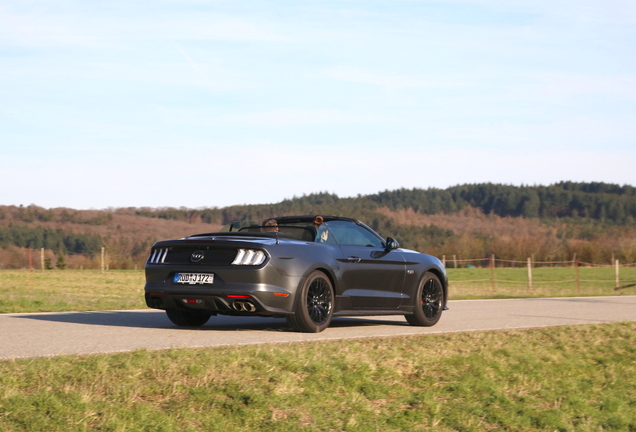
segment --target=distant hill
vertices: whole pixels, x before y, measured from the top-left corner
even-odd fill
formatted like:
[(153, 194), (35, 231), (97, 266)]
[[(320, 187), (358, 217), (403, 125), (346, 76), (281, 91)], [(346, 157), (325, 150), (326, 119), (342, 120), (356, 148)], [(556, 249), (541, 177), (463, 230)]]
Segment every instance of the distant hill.
[(636, 220), (636, 187), (601, 183), (584, 183), (563, 182), (548, 186), (517, 186), (487, 183), (456, 186), (445, 189), (402, 189), (352, 198), (340, 198), (335, 194), (319, 193), (291, 199), (275, 204), (236, 206), (219, 209), (190, 210), (169, 208), (163, 209), (139, 209), (137, 214), (146, 216), (177, 220), (186, 220), (198, 214), (204, 222), (216, 222), (224, 224), (234, 220), (251, 217), (261, 219), (275, 214), (307, 212), (311, 210), (337, 210), (341, 214), (344, 209), (349, 214), (385, 207), (394, 210), (412, 209), (416, 212), (429, 215), (458, 213), (467, 207), (478, 208), (484, 213), (505, 217), (548, 218), (560, 218), (569, 217), (607, 221), (620, 224), (633, 224)]
[(410, 208), (422, 214), (456, 213), (467, 206), (480, 209), (485, 213), (504, 217), (553, 218), (573, 217), (609, 221), (620, 224), (633, 224), (636, 220), (636, 187), (601, 183), (584, 183), (562, 182), (548, 186), (516, 186), (486, 183), (457, 186), (443, 190), (435, 189), (420, 189), (389, 191), (369, 196), (370, 200), (394, 210)]
[(261, 221), (269, 217), (297, 214), (317, 214), (349, 216), (362, 220), (384, 235), (394, 236), (406, 247), (437, 255), (455, 255), (471, 258), (488, 256), (493, 253), (502, 258), (524, 260), (531, 255), (537, 260), (568, 260), (575, 254), (583, 261), (608, 264), (614, 257), (624, 262), (636, 261), (636, 187), (611, 184), (563, 182), (547, 186), (517, 186), (487, 183), (461, 185), (443, 189), (403, 189), (350, 198), (342, 198), (325, 192), (291, 198), (278, 203), (198, 209), (178, 208), (128, 208), (82, 211), (62, 208), (46, 209), (32, 205), (27, 207), (0, 206), (0, 268), (24, 267), (27, 259), (27, 248), (45, 248), (47, 256), (53, 263), (63, 255), (68, 266), (96, 267), (101, 247), (106, 247), (111, 268), (128, 268), (143, 266), (148, 250), (154, 241), (201, 232), (212, 232), (235, 219)]

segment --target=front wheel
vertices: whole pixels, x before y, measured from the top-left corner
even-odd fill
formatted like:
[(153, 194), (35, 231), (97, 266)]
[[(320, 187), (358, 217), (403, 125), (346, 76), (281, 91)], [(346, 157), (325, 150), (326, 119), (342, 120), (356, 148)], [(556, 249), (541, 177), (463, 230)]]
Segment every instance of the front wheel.
[(334, 291), (330, 280), (322, 271), (313, 271), (307, 278), (296, 294), (294, 314), (287, 316), (287, 321), (292, 328), (297, 331), (309, 333), (317, 333), (322, 331), (328, 327), (331, 321), (333, 315), (334, 299)]
[(208, 312), (196, 310), (191, 311), (178, 309), (166, 309), (166, 313), (169, 319), (175, 324), (179, 326), (197, 327), (204, 325), (208, 321), (212, 314)]
[(404, 315), (409, 324), (416, 326), (434, 326), (439, 320), (442, 313), (444, 302), (444, 293), (442, 285), (439, 279), (434, 273), (426, 272), (418, 287), (414, 300), (414, 314)]

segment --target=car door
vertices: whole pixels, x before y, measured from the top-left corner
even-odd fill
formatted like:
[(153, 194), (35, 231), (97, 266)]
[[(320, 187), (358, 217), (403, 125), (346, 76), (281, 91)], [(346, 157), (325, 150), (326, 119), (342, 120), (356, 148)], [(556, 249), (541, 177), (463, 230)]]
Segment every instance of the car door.
[(383, 242), (376, 234), (353, 222), (337, 220), (326, 223), (333, 237), (340, 247), (342, 254), (340, 261), (341, 273), (342, 295), (351, 297), (351, 306), (355, 309), (361, 308), (368, 309), (393, 309), (398, 307), (403, 297), (403, 289), (406, 269), (406, 265), (402, 254), (396, 250), (386, 251)]

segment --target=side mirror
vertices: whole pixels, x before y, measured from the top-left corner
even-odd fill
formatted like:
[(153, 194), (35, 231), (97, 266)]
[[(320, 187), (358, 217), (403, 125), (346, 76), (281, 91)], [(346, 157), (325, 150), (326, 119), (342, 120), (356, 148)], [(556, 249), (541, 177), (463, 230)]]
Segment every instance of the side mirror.
[(386, 250), (388, 251), (399, 248), (400, 247), (398, 241), (391, 237), (387, 237), (386, 244)]

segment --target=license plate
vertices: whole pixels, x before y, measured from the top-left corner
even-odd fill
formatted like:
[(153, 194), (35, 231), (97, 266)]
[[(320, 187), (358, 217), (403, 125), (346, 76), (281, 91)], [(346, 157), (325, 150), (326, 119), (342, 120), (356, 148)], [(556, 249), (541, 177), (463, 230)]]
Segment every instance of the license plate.
[(174, 283), (181, 284), (213, 284), (214, 278), (214, 274), (200, 273), (176, 273), (174, 277)]

